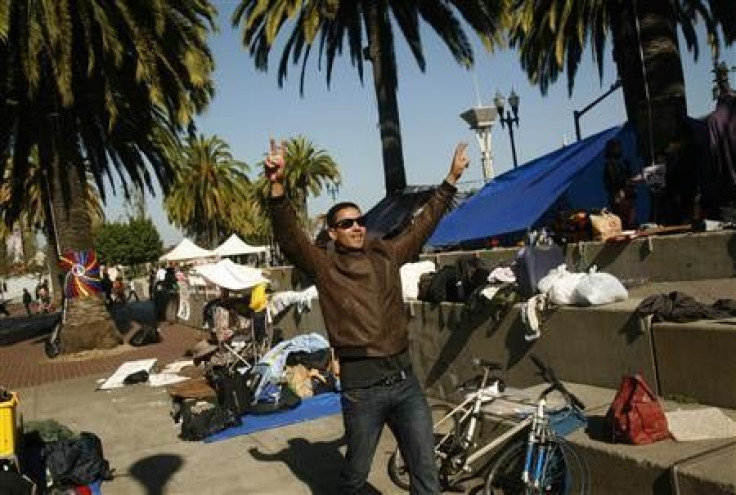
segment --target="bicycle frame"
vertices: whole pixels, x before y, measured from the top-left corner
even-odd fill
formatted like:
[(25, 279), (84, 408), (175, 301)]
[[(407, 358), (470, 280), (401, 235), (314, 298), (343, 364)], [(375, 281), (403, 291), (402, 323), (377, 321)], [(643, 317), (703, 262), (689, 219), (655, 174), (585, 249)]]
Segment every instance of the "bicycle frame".
[(534, 417), (527, 417), (518, 423), (513, 427), (504, 433), (474, 452), (466, 458), (461, 470), (455, 475), (450, 478), (451, 484), (457, 481), (462, 477), (466, 476), (473, 473), (473, 464), (485, 455), (506, 442), (510, 439), (519, 434), (533, 422)]
[[(461, 449), (466, 450), (472, 445), (477, 427), (482, 415), (481, 409), (484, 403), (494, 401), (497, 397), (484, 394), (490, 374), (490, 369), (485, 367), (483, 379), (477, 391), (471, 394), (468, 398), (433, 425), (435, 429), (461, 411), (464, 411), (458, 421), (461, 425), (466, 421), (470, 421), (461, 441)], [(474, 452), (464, 459), (463, 463), (454, 475), (447, 477), (450, 485), (454, 484), (461, 478), (473, 473), (473, 466), (475, 462), (522, 431), (533, 422), (533, 416), (524, 419), (509, 430)], [(448, 433), (435, 444), (435, 453), (444, 461), (447, 457), (442, 451), (442, 447), (452, 434)], [(472, 407), (468, 406), (472, 403)]]
[[(462, 411), (462, 414), (458, 420), (458, 424), (463, 424), (466, 420), (470, 421), (469, 426), (464, 436), (461, 440), (463, 448), (467, 448), (472, 443), (480, 416), (480, 411), (484, 402), (492, 401), (496, 397), (485, 395), (483, 392), (487, 385), (490, 372), (489, 368), (485, 368), (483, 377), (477, 391), (471, 394), (461, 403), (455, 407), (437, 422), (433, 426), (433, 430), (437, 430), (438, 427), (455, 416)], [(437, 442), (435, 446), (436, 454), (443, 458), (441, 448), (450, 437), (452, 433), (448, 433)], [(472, 402), (472, 407), (469, 406)]]

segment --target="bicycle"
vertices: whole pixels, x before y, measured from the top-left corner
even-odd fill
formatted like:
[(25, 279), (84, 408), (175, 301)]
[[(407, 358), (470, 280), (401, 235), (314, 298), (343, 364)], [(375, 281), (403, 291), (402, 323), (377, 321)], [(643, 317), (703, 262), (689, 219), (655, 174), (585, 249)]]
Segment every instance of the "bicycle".
[[(565, 388), (549, 367), (545, 366), (535, 355), (531, 359), (540, 369), (542, 376), (550, 385), (540, 396), (537, 406), (532, 414), (515, 423), (511, 428), (481, 447), (477, 445), (484, 414), (483, 406), (501, 397), (505, 389), (505, 383), (493, 373), (502, 368), (499, 364), (481, 359), (473, 359), (473, 365), (485, 369), (475, 391), (467, 395), (465, 400), (442, 417), (434, 424), (435, 454), (442, 490), (454, 490), (460, 488), (462, 482), (481, 472), (493, 462), (485, 481), (485, 493), (489, 495), (503, 494), (516, 495), (570, 493), (571, 484), (565, 454), (578, 461), (578, 467), (583, 466), (578, 456), (567, 446), (556, 448), (564, 443), (559, 436), (546, 434), (544, 443), (537, 441), (550, 425), (545, 412), (546, 396), (554, 390), (560, 391), (566, 403), (575, 411), (579, 412), (584, 409), (582, 402)], [(524, 481), (524, 469), (517, 470), (513, 461), (526, 452), (522, 440), (506, 445), (511, 439), (521, 437), (527, 430), (534, 433), (535, 445), (544, 446), (544, 455), (533, 455), (526, 461), (536, 461), (533, 470), (527, 470), (528, 480)], [(405, 490), (409, 489), (409, 474), (397, 448), (388, 460), (388, 475), (396, 485)], [(523, 491), (515, 491), (518, 485), (512, 482), (516, 477), (525, 484)], [(500, 452), (488, 462), (487, 455), (502, 446)], [(548, 477), (554, 482), (546, 482), (545, 474), (554, 472), (558, 474)], [(579, 481), (587, 482), (587, 474), (584, 469)], [(543, 489), (533, 489), (535, 482)]]

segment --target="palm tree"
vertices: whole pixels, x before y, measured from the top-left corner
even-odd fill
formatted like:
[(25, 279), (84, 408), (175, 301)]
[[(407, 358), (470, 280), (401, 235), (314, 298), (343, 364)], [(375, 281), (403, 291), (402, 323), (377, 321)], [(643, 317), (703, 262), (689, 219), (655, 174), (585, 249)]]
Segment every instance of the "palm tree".
[[(299, 212), (299, 218), (303, 226), (311, 235), (312, 225), (308, 218), (307, 205), (307, 196), (319, 197), (326, 185), (340, 186), (341, 176), (336, 162), (324, 149), (316, 147), (313, 143), (303, 136), (299, 136), (285, 142), (285, 160), (287, 164), (284, 180), (288, 196)], [(270, 195), (270, 183), (262, 172), (252, 184), (250, 194), (253, 207), (248, 222), (248, 230), (245, 237), (259, 244), (273, 244), (273, 231), (268, 210), (268, 206)]]
[(390, 194), (403, 190), (406, 185), (397, 97), (398, 81), (394, 39), (394, 31), (398, 28), (408, 45), (420, 69), (424, 71), (426, 64), (420, 30), (420, 18), (441, 38), (457, 62), (464, 67), (470, 67), (475, 59), (465, 27), (470, 27), (489, 50), (501, 41), (502, 28), (506, 25), (506, 0), (458, 0), (436, 1), (398, 0), (318, 0), (314, 1), (276, 0), (241, 0), (233, 15), (233, 24), (242, 26), (242, 43), (250, 52), (258, 69), (267, 71), (270, 52), (282, 28), (287, 25), (294, 27), (286, 39), (278, 70), (278, 84), (282, 86), (290, 63), (301, 64), (301, 78), (300, 89), (303, 93), (306, 66), (313, 47), (319, 52), (320, 67), (324, 57), (327, 85), (331, 83), (333, 65), (337, 56), (342, 55), (343, 42), (347, 43), (351, 62), (356, 69), (362, 84), (365, 58), (371, 62), (374, 87), (377, 100), (379, 123), (383, 152), (383, 161), (386, 192)]
[(607, 41), (612, 41), (614, 59), (622, 85), (628, 118), (636, 125), (642, 155), (649, 158), (676, 139), (686, 113), (685, 85), (677, 34), (678, 26), (682, 32), (687, 48), (697, 59), (699, 50), (695, 29), (696, 22), (704, 22), (715, 57), (722, 42), (730, 45), (736, 38), (736, 16), (732, 0), (668, 0), (648, 1), (626, 0), (516, 0), (512, 8), (511, 45), (519, 49), (522, 66), (532, 81), (539, 85), (543, 95), (564, 71), (568, 79), (568, 90), (571, 94), (584, 49), (589, 45), (601, 77)]
[(303, 136), (298, 136), (287, 141), (284, 153), (285, 160), (288, 166), (285, 170), (284, 182), (287, 193), (292, 201), (299, 207), (304, 225), (307, 226), (308, 213), (307, 208), (307, 197), (310, 195), (314, 197), (320, 196), (322, 191), (328, 183), (338, 187), (342, 181), (337, 164), (333, 159), (324, 149), (315, 147), (313, 143)]
[(238, 218), (242, 215), (241, 211), (248, 202), (249, 179), (246, 174), (250, 170), (245, 163), (235, 160), (226, 142), (217, 136), (207, 137), (201, 135), (189, 137), (181, 153), (181, 157), (176, 166), (176, 178), (165, 198), (164, 207), (171, 222), (189, 235), (203, 241), (213, 249), (221, 238), (229, 233), (233, 217)]
[[(10, 181), (13, 199), (7, 211), (11, 221), (20, 214), (26, 196), (24, 188), (30, 174), (29, 155), (32, 149), (38, 148), (42, 201), (48, 223), (47, 236), (50, 242), (58, 240), (59, 251), (88, 249), (92, 247), (91, 217), (83, 197), (89, 173), (104, 200), (104, 179), (118, 176), (126, 193), (129, 187), (153, 189), (154, 177), (166, 191), (173, 175), (161, 134), (181, 130), (191, 125), (193, 115), (205, 108), (213, 92), (211, 77), (213, 62), (206, 40), (216, 12), (207, 0), (186, 0), (149, 2), (80, 0), (56, 0), (52, 2), (33, 2), (26, 0), (5, 0), (0, 8), (0, 116), (0, 177), (4, 176), (7, 158), (12, 157)], [(70, 299), (62, 344), (67, 351), (115, 346), (121, 340), (100, 296)]]

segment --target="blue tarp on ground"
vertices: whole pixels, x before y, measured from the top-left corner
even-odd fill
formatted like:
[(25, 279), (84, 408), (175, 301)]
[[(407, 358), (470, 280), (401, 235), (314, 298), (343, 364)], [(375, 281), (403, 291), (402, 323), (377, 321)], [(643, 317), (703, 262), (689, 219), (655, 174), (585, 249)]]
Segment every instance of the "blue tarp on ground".
[(615, 137), (620, 139), (625, 157), (630, 160), (636, 170), (641, 167), (636, 158), (635, 136), (630, 125), (606, 130), (529, 162), (496, 178), (483, 187), (479, 192), (444, 217), (427, 243), (431, 247), (445, 247), (471, 243), (494, 237), (525, 231), (535, 226), (553, 206), (575, 210), (607, 207), (608, 199), (603, 177), (605, 142)]
[(246, 415), (241, 417), (242, 425), (229, 428), (204, 439), (204, 443), (210, 443), (238, 436), (306, 421), (341, 413), (340, 393), (325, 393), (312, 397), (303, 399), (300, 405), (293, 409), (261, 415)]

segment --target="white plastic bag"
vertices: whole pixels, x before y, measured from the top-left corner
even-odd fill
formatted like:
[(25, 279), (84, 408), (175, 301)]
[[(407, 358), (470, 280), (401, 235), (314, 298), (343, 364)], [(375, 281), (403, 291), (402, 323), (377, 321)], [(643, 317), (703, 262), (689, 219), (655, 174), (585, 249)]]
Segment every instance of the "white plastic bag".
[(555, 305), (570, 305), (576, 303), (573, 293), (577, 284), (585, 274), (579, 273), (571, 273), (567, 270), (566, 264), (562, 264), (557, 267), (550, 270), (548, 274), (539, 280), (537, 288), (541, 294), (548, 295), (550, 302)]
[(537, 285), (538, 291), (543, 294), (547, 294), (555, 281), (569, 273), (566, 268), (566, 264), (561, 264), (555, 268), (551, 269), (545, 276), (540, 279)]
[(585, 273), (570, 273), (568, 272), (555, 280), (550, 288), (548, 293), (550, 302), (556, 305), (573, 305), (578, 303), (575, 292), (577, 286), (583, 278), (587, 276)]
[(573, 296), (579, 305), (599, 305), (626, 300), (628, 297), (628, 292), (621, 282), (612, 274), (596, 272), (594, 267), (590, 273), (584, 275), (575, 288)]

